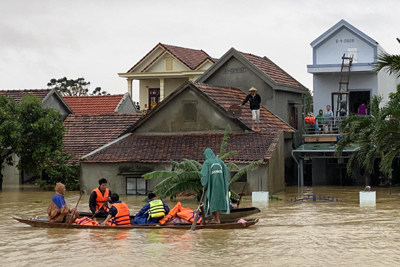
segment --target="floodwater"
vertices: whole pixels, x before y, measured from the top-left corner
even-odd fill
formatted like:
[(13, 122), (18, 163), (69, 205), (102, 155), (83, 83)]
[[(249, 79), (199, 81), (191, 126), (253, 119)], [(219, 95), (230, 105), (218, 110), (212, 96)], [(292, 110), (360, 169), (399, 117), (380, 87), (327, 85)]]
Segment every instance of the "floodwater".
[[(287, 188), (285, 192), (275, 194), (283, 200), (275, 200), (263, 205), (253, 203), (263, 211), (256, 215), (261, 220), (258, 224), (249, 228), (233, 230), (198, 230), (194, 232), (187, 230), (156, 229), (152, 230), (136, 229), (128, 230), (56, 229), (35, 228), (14, 221), (10, 216), (17, 215), (24, 217), (46, 216), (46, 208), (54, 192), (43, 192), (32, 186), (26, 186), (22, 188), (5, 188), (0, 194), (0, 266), (102, 266), (106, 265), (129, 266), (400, 266), (400, 188), (373, 188), (377, 193), (377, 203), (375, 208), (359, 207), (358, 192), (363, 189), (354, 187), (327, 187), (313, 188), (314, 195), (335, 198), (335, 202), (321, 200), (297, 202), (290, 201), (297, 195), (297, 188)], [(143, 204), (141, 197), (129, 196), (122, 196), (121, 200), (126, 201), (132, 213), (136, 213)], [(79, 192), (66, 192), (66, 201), (72, 208), (79, 199)], [(186, 198), (181, 200), (183, 205), (195, 209), (196, 203), (191, 198)], [(84, 195), (79, 204), (79, 210), (87, 210), (88, 195)], [(242, 200), (242, 207), (252, 206), (250, 195)], [(175, 203), (166, 201), (171, 207)]]

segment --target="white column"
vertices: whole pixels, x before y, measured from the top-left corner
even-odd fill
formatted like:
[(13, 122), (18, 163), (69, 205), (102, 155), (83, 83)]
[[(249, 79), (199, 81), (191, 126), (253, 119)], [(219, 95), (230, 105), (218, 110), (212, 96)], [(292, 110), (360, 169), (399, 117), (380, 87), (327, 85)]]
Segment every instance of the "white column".
[(128, 85), (128, 92), (131, 98), (132, 98), (132, 82), (133, 80), (129, 78), (127, 79)]
[(160, 78), (159, 81), (160, 79), (160, 102), (163, 101), (165, 93), (164, 86), (164, 78)]

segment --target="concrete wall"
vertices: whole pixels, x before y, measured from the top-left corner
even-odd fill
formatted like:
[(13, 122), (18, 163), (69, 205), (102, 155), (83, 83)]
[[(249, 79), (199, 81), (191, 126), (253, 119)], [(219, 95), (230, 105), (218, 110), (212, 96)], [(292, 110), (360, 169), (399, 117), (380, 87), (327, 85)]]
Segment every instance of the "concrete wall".
[(269, 165), (268, 170), (268, 181), (266, 190), (262, 187), (260, 191), (269, 191), (270, 194), (273, 194), (277, 192), (283, 191), (285, 187), (285, 162), (284, 157), (285, 149), (284, 140), (284, 136), (282, 133), (278, 142), (273, 152), (268, 164)]
[(55, 94), (52, 94), (51, 96), (45, 99), (45, 101), (43, 101), (42, 106), (44, 108), (52, 108), (58, 111), (59, 112), (62, 119), (63, 120), (69, 115), (68, 111), (65, 106), (60, 100), (59, 98), (55, 97)]
[[(106, 178), (109, 182), (109, 187), (112, 192), (122, 195), (126, 195), (126, 176), (122, 175), (118, 175), (121, 167), (130, 167), (136, 165), (133, 163), (87, 163), (83, 162), (81, 165), (81, 174), (80, 178), (81, 186), (81, 190), (83, 190), (88, 194), (90, 194), (91, 190), (98, 187), (98, 180), (101, 178)], [(147, 167), (153, 170), (171, 170), (171, 164), (160, 164), (156, 165), (152, 164), (146, 164)], [(160, 183), (160, 179), (156, 179), (147, 181), (147, 191), (153, 191), (156, 184)]]
[(117, 113), (120, 114), (128, 114), (137, 113), (137, 111), (135, 105), (134, 106), (132, 99), (128, 96), (130, 95), (125, 95), (123, 100), (118, 109)]
[[(340, 74), (338, 73), (326, 73), (324, 74), (314, 74), (313, 77), (313, 102), (314, 114), (317, 114), (319, 109), (326, 110), (326, 105), (332, 105), (332, 92), (338, 92), (339, 88)], [(349, 83), (349, 91), (371, 91), (371, 95), (376, 95), (378, 91), (377, 79), (377, 75), (374, 73), (351, 73)]]
[(348, 55), (348, 48), (357, 48), (357, 54), (355, 63), (370, 63), (375, 61), (376, 56), (377, 52), (377, 48), (368, 42), (360, 38), (355, 34), (351, 31), (346, 28), (342, 28), (341, 30), (332, 35), (326, 41), (314, 48), (314, 57), (313, 64), (341, 64), (342, 60), (341, 58), (344, 54)]
[(2, 167), (1, 171), (3, 175), (3, 186), (10, 185), (16, 185), (20, 184), (20, 172), (15, 165), (16, 164), (17, 164), (19, 160), (18, 156), (15, 155), (17, 154), (13, 154), (12, 157), (15, 164), (11, 166), (7, 164), (4, 161), (3, 163), (0, 167)]
[[(136, 130), (136, 133), (160, 132), (169, 133), (183, 132), (210, 131), (220, 131), (224, 132), (227, 125), (230, 123), (233, 132), (241, 132), (242, 130), (237, 126), (231, 123), (224, 114), (220, 113), (207, 101), (192, 90), (186, 90), (176, 97), (159, 112), (153, 114), (151, 121), (147, 121)], [(196, 107), (196, 121), (185, 121), (185, 114), (188, 112), (184, 110), (184, 103), (187, 102), (194, 103)]]

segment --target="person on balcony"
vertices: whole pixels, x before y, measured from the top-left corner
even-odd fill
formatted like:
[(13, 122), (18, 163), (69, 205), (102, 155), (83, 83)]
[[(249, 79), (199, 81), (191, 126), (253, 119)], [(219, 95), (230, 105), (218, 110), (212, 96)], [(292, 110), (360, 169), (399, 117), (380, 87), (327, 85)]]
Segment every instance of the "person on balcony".
[(324, 114), (324, 123), (327, 127), (328, 129), (328, 133), (332, 132), (332, 128), (333, 124), (334, 116), (330, 105), (327, 105), (326, 108), (326, 110)]

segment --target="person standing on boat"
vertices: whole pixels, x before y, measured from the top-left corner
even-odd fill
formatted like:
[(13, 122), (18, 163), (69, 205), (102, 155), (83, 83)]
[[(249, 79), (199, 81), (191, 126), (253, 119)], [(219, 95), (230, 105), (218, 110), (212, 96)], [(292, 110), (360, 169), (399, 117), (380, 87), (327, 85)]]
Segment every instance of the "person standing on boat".
[(260, 130), (259, 126), (260, 122), (260, 110), (261, 98), (259, 94), (257, 94), (257, 90), (254, 86), (249, 89), (249, 93), (244, 100), (241, 105), (245, 105), (248, 100), (250, 103), (250, 107), (252, 114), (252, 130), (255, 131), (259, 132)]
[(73, 216), (74, 218), (70, 219), (74, 222), (75, 218), (79, 216), (79, 213), (75, 208), (73, 209), (68, 208), (65, 201), (64, 196), (66, 189), (65, 185), (61, 183), (57, 183), (55, 187), (55, 193), (49, 205), (47, 210), (49, 222), (66, 222), (67, 216)]
[(170, 210), (167, 204), (163, 201), (157, 198), (155, 194), (154, 193), (150, 193), (149, 195), (148, 193), (148, 202), (135, 216), (134, 224), (154, 224), (159, 222)]
[(228, 214), (230, 213), (229, 198), (228, 192), (229, 188), (228, 176), (229, 172), (227, 167), (223, 161), (216, 157), (214, 153), (210, 148), (206, 148), (204, 152), (205, 161), (202, 166), (201, 173), (201, 183), (205, 190), (205, 204), (204, 208), (206, 217), (212, 214), (213, 216), (212, 223), (220, 223), (220, 218), (219, 216), (220, 212)]
[(107, 204), (110, 199), (109, 200), (109, 196), (113, 193), (107, 188), (107, 181), (104, 177), (97, 182), (99, 183), (99, 187), (92, 190), (91, 194), (89, 198), (89, 207), (93, 215), (97, 216), (98, 215), (103, 217), (107, 217), (109, 209)]
[(130, 218), (130, 214), (128, 206), (123, 202), (119, 201), (119, 195), (115, 193), (110, 196), (110, 201), (112, 205), (106, 218), (101, 224), (103, 226), (107, 224), (111, 226), (131, 225)]

